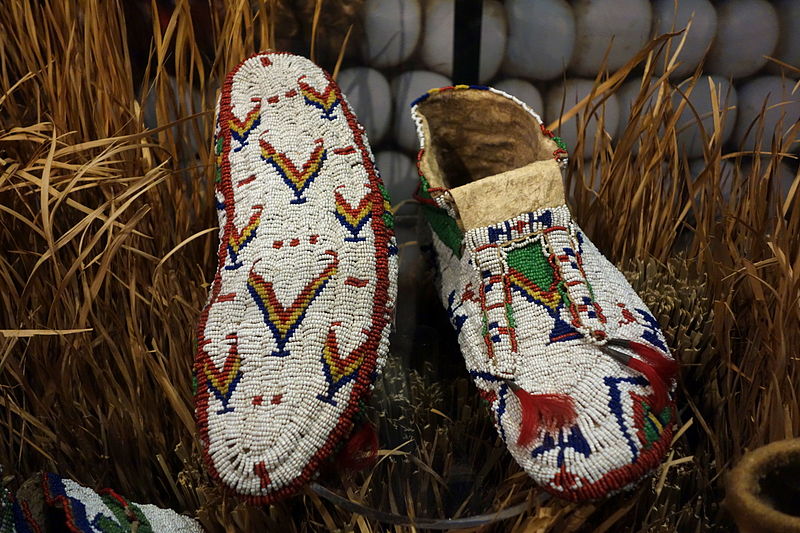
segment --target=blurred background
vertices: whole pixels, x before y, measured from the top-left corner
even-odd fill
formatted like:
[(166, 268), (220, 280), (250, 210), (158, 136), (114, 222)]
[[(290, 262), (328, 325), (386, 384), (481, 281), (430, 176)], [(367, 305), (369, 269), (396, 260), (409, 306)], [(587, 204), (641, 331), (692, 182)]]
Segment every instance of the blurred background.
[[(211, 142), (214, 104), (224, 74), (248, 55), (268, 47), (307, 55), (334, 74), (367, 131), (381, 174), (392, 196), (401, 259), (400, 292), (389, 360), (369, 409), (380, 436), (379, 463), (358, 474), (326, 468), (319, 482), (349, 500), (396, 515), (432, 518), (462, 517), (521, 506), (513, 518), (474, 526), (479, 531), (731, 531), (735, 525), (724, 503), (727, 473), (745, 451), (776, 440), (800, 436), (798, 381), (800, 331), (800, 217), (796, 154), (800, 114), (800, 2), (789, 0), (483, 0), (478, 82), (505, 90), (529, 104), (568, 144), (571, 158), (566, 178), (570, 206), (587, 235), (621, 268), (660, 321), (682, 368), (678, 396), (680, 426), (665, 465), (633, 491), (600, 502), (574, 504), (552, 499), (537, 489), (506, 453), (464, 369), (454, 335), (436, 295), (428, 236), (414, 202), (416, 141), (408, 103), (427, 90), (452, 83), (454, 0), (249, 0), (59, 1), (9, 0), (0, 13), (0, 453), (4, 484), (13, 490), (38, 470), (51, 470), (93, 487), (109, 486), (138, 502), (159, 504), (197, 517), (208, 531), (385, 531), (374, 515), (354, 513), (311, 492), (267, 508), (250, 507), (224, 495), (205, 475), (194, 435), (191, 370), (195, 326), (213, 271), (218, 232), (214, 215)], [(422, 529), (392, 525), (396, 532)]]
[[(642, 111), (652, 108), (661, 81), (675, 89), (674, 107), (686, 100), (677, 119), (679, 151), (698, 175), (704, 167), (704, 140), (713, 133), (712, 99), (725, 116), (717, 142), (726, 154), (761, 149), (769, 153), (774, 132), (783, 140), (800, 117), (800, 91), (796, 90), (800, 57), (800, 3), (790, 0), (572, 0), (466, 0), (482, 6), (478, 83), (510, 92), (532, 107), (546, 122), (558, 128), (561, 115), (586, 98), (590, 100), (582, 112), (596, 118), (587, 124), (591, 135), (578, 146), (578, 120), (567, 120), (559, 131), (574, 158), (591, 159), (597, 137), (607, 137), (614, 146), (625, 133), (637, 95), (645, 90), (650, 96)], [(337, 80), (364, 123), (393, 197), (399, 201), (410, 199), (416, 185), (415, 156), (418, 144), (408, 109), (411, 101), (429, 89), (452, 84), (455, 0), (361, 0), (322, 2), (317, 11), (315, 2), (278, 2), (278, 18), (273, 22), (277, 48), (307, 55), (338, 75)], [(151, 2), (126, 2), (128, 30), (135, 79), (141, 79), (150, 48)], [(215, 55), (212, 20), (227, 4), (213, 0), (189, 2), (199, 51), (207, 61)], [(605, 73), (624, 69), (626, 76), (610, 95), (596, 90)], [(159, 0), (154, 6), (162, 28), (167, 28), (176, 3), (171, 0)], [(677, 37), (654, 48), (649, 58), (636, 55), (655, 37), (672, 33)], [(791, 182), (797, 167), (786, 160), (780, 170), (785, 185)], [(762, 108), (766, 111), (763, 126), (766, 136), (755, 127)], [(201, 100), (198, 87), (184, 99)], [(154, 109), (146, 109), (148, 122), (155, 123)]]

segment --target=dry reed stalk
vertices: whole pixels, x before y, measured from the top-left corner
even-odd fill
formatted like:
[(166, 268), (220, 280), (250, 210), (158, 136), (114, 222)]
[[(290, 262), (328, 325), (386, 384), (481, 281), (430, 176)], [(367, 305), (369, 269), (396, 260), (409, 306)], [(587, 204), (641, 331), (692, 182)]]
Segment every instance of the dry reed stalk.
[[(312, 530), (382, 531), (381, 524), (335, 507), (311, 493), (268, 508), (245, 507), (212, 486), (198, 459), (191, 405), (191, 367), (194, 323), (205, 298), (216, 242), (209, 145), (217, 87), (226, 72), (245, 56), (274, 42), (309, 45), (315, 2), (253, 1), (211, 2), (206, 26), (189, 0), (178, 0), (171, 15), (144, 19), (154, 41), (144, 60), (128, 53), (133, 18), (123, 16), (123, 1), (79, 0), (68, 2), (13, 0), (0, 13), (0, 319), (0, 461), (14, 486), (39, 468), (53, 470), (93, 486), (111, 486), (135, 500), (165, 505), (197, 515), (209, 531)], [(780, 199), (775, 174), (779, 161), (792, 158), (788, 143), (761, 132), (768, 157), (749, 166), (745, 153), (725, 156), (737, 166), (728, 197), (724, 193), (719, 136), (726, 114), (715, 102), (713, 130), (706, 132), (705, 171), (694, 181), (676, 145), (676, 123), (686, 101), (663, 75), (637, 97), (630, 120), (615, 144), (586, 130), (588, 119), (630, 73), (642, 68), (647, 79), (675, 41), (657, 40), (618, 73), (599, 78), (590, 106), (571, 111), (582, 133), (573, 153), (580, 153), (585, 139), (596, 139), (591, 162), (574, 159), (568, 180), (575, 188), (573, 205), (583, 227), (603, 251), (622, 265), (660, 320), (684, 365), (679, 400), (683, 426), (664, 469), (634, 492), (584, 506), (545, 499), (504, 451), (461, 366), (450, 329), (435, 304), (419, 313), (415, 343), (402, 354), (398, 347), (376, 394), (371, 416), (385, 437), (377, 466), (359, 474), (324, 473), (325, 483), (351, 499), (382, 510), (419, 517), (461, 517), (528, 502), (525, 514), (485, 530), (512, 531), (727, 530), (730, 521), (720, 506), (724, 473), (743, 451), (773, 440), (800, 434), (797, 387), (800, 334), (800, 182), (796, 178), (789, 197)], [(313, 48), (329, 70), (348, 57), (337, 48), (347, 35), (360, 2), (321, 5), (339, 21)], [(421, 273), (418, 292), (431, 295), (430, 275)], [(710, 89), (697, 82), (685, 91)], [(414, 370), (397, 362), (403, 356)]]

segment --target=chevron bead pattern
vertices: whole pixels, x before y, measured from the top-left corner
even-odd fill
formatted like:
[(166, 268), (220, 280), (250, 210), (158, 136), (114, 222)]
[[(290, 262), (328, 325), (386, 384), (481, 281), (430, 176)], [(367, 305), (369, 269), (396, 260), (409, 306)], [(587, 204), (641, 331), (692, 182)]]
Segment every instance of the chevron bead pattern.
[(277, 151), (267, 140), (261, 139), (260, 142), (262, 158), (273, 166), (283, 180), (295, 192), (295, 198), (290, 202), (295, 203), (304, 203), (305, 199), (301, 195), (322, 170), (322, 166), (327, 157), (327, 152), (324, 147), (322, 139), (317, 139), (315, 147), (308, 158), (300, 168), (296, 166), (294, 161), (284, 153)]
[(314, 86), (306, 82), (305, 77), (298, 81), (301, 93), (306, 103), (311, 106), (315, 107), (322, 111), (321, 117), (330, 120), (335, 120), (333, 113), (339, 102), (339, 97), (332, 81), (321, 91), (317, 90)]
[(244, 120), (240, 120), (234, 116), (230, 118), (228, 125), (232, 137), (238, 144), (233, 151), (239, 151), (246, 146), (250, 133), (260, 125), (261, 99), (254, 99), (256, 106), (248, 112)]
[(265, 281), (263, 277), (252, 270), (248, 278), (248, 288), (255, 302), (263, 314), (264, 321), (271, 331), (277, 344), (277, 349), (272, 355), (282, 357), (290, 354), (285, 348), (286, 344), (303, 319), (309, 307), (314, 300), (325, 287), (328, 282), (337, 272), (338, 260), (336, 253), (330, 250), (325, 252), (333, 257), (332, 262), (326, 266), (322, 273), (310, 280), (289, 306), (285, 308), (279, 300), (275, 292), (273, 282)]
[(367, 139), (334, 80), (307, 59), (289, 54), (268, 52), (255, 55), (237, 66), (227, 77), (218, 103), (214, 150), (216, 157), (216, 205), (220, 229), (220, 242), (208, 302), (200, 316), (194, 371), (197, 382), (195, 412), (204, 459), (209, 473), (228, 490), (262, 506), (295, 494), (348, 439), (360, 405), (367, 398), (387, 352), (391, 313), (396, 295), (396, 247), (391, 226), (391, 217)]
[[(340, 224), (352, 234), (346, 240), (357, 242), (364, 239), (358, 236), (361, 230), (370, 218), (372, 211), (371, 200), (372, 202), (372, 195), (368, 194), (361, 199), (355, 208), (347, 200), (342, 197), (341, 192), (335, 190), (336, 210), (336, 217)], [(388, 208), (384, 204), (384, 210)]]
[(221, 414), (229, 411), (228, 403), (241, 377), (240, 366), (241, 368), (241, 358), (238, 353), (238, 349), (237, 345), (238, 341), (235, 334), (227, 336), (233, 341), (230, 345), (229, 351), (221, 369), (215, 365), (203, 348), (209, 341), (203, 340), (199, 343), (201, 352), (199, 364), (208, 384), (209, 389), (221, 403), (222, 408), (217, 414)]

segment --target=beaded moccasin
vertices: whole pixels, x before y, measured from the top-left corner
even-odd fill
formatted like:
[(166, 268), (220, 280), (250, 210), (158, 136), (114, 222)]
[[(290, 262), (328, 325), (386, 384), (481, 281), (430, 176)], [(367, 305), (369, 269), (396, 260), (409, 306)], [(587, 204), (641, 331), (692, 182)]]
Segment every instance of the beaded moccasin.
[(561, 172), (568, 156), (561, 142), (544, 128), (539, 117), (522, 102), (500, 91), (484, 87), (456, 86), (431, 91), (411, 104), (421, 143), (419, 162), (421, 181), (418, 195), (432, 230), (441, 281), (441, 297), (457, 332), (467, 367), (483, 397), (490, 403), (497, 429), (516, 461), (551, 493), (572, 500), (599, 498), (629, 486), (659, 465), (673, 435), (674, 410), (671, 395), (676, 367), (657, 322), (620, 272), (603, 257), (574, 221), (565, 202)]
[(390, 318), (396, 291), (396, 256), (391, 211), (363, 129), (333, 79), (309, 60), (289, 54), (266, 52), (246, 59), (227, 76), (218, 105), (215, 147), (217, 157), (216, 200), (221, 234), (217, 266), (207, 305), (200, 316), (195, 372), (197, 380), (196, 415), (207, 466), (212, 475), (233, 491), (255, 503), (269, 503), (297, 491), (346, 440), (359, 416), (359, 404), (367, 395), (387, 353)]
[(3, 507), (4, 514), (0, 518), (0, 532), (39, 533), (46, 531), (67, 531), (73, 533), (107, 533), (127, 531), (138, 531), (142, 533), (200, 533), (204, 530), (196, 520), (169, 510), (150, 505), (137, 504), (129, 501), (112, 490), (104, 489), (98, 492), (55, 474), (44, 473), (26, 481), (14, 497), (9, 495)]

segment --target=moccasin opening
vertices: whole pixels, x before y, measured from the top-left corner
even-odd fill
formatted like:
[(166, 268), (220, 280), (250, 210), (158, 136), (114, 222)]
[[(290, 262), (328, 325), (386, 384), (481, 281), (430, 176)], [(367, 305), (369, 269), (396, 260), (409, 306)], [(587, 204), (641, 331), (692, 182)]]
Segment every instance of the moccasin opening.
[(429, 136), (425, 146), (439, 167), (444, 188), (455, 188), (481, 179), (525, 166), (537, 161), (552, 160), (558, 147), (554, 141), (543, 134), (539, 123), (534, 116), (512, 99), (488, 90), (449, 90), (432, 95), (418, 104), (418, 111), (427, 125)]

